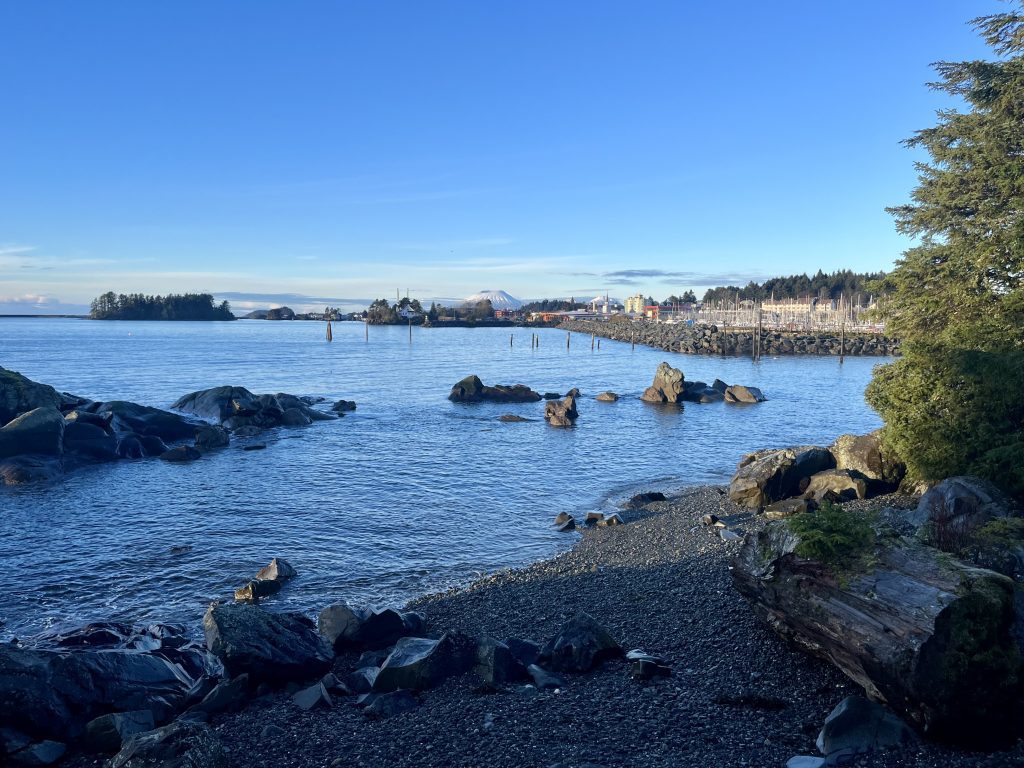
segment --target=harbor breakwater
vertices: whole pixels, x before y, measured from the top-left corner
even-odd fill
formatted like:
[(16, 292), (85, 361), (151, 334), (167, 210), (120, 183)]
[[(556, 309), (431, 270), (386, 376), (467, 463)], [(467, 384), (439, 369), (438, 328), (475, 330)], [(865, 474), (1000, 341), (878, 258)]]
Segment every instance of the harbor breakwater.
[[(756, 330), (729, 330), (713, 325), (672, 325), (645, 320), (623, 321), (566, 320), (560, 327), (569, 332), (588, 334), (623, 342), (632, 342), (669, 351), (691, 354), (730, 355), (752, 355)], [(871, 334), (846, 334), (844, 339), (834, 335), (792, 331), (763, 330), (761, 336), (761, 354), (770, 356), (789, 355), (840, 355), (841, 350), (846, 356), (893, 356), (901, 354), (899, 340)]]

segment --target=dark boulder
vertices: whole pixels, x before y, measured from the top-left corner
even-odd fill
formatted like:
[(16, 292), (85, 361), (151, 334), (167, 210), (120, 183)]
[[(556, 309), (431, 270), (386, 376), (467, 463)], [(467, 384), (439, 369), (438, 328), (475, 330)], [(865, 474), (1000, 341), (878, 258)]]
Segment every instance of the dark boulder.
[(528, 422), (531, 420), (515, 414), (505, 414), (499, 417), (499, 421), (506, 423), (515, 423)]
[(342, 399), (337, 401), (331, 406), (331, 410), (336, 413), (341, 414), (348, 412), (354, 411), (357, 409), (357, 405), (355, 401), (350, 401)]
[(65, 451), (78, 454), (97, 461), (110, 461), (118, 458), (118, 439), (111, 433), (92, 423), (80, 420), (66, 420), (63, 438)]
[(511, 403), (534, 402), (541, 400), (542, 396), (523, 384), (511, 385), (502, 385), (486, 386), (475, 374), (465, 378), (454, 385), (448, 397), (450, 401), (467, 403), (476, 402), (490, 402)]
[(157, 721), (165, 721), (182, 708), (196, 683), (181, 667), (155, 655), (135, 652), (109, 650), (95, 651), (59, 651), (35, 650), (9, 645), (0, 645), (0, 721), (35, 738), (69, 739), (80, 734), (88, 721), (107, 713), (148, 710)]
[(195, 447), (201, 451), (207, 451), (227, 447), (230, 443), (230, 438), (229, 434), (225, 428), (219, 425), (207, 425), (196, 428)]
[(400, 639), (381, 667), (373, 684), (374, 692), (388, 692), (400, 689), (423, 690), (435, 687), (448, 678), (468, 671), (475, 662), (475, 644), (464, 636), (448, 633), (437, 640), (424, 638), (406, 637)]
[(63, 758), (67, 750), (66, 744), (51, 740), (45, 740), (30, 745), (9, 756), (11, 768), (36, 768), (40, 766), (46, 766), (55, 764)]
[(61, 395), (51, 386), (35, 382), (20, 374), (0, 367), (0, 427), (22, 414), (40, 408), (52, 408), (60, 410), (63, 404)]
[(331, 649), (310, 624), (294, 615), (270, 613), (254, 605), (240, 604), (213, 604), (206, 612), (203, 623), (207, 648), (222, 661), (227, 672), (232, 677), (248, 672), (254, 686), (262, 682), (277, 684), (320, 677), (329, 670), (333, 660)]
[(606, 391), (598, 394), (594, 399), (600, 402), (615, 402), (619, 400), (619, 395), (611, 391)]
[(586, 672), (607, 659), (619, 657), (623, 654), (623, 650), (610, 634), (594, 619), (584, 612), (580, 612), (567, 622), (556, 635), (543, 647), (538, 662), (544, 667), (555, 671)]
[(115, 435), (112, 425), (112, 414), (108, 413), (104, 414), (96, 414), (81, 410), (76, 409), (65, 414), (65, 419), (69, 424), (73, 422), (92, 425), (101, 428), (106, 434)]
[(45, 406), (23, 413), (10, 421), (0, 429), (0, 459), (26, 454), (53, 456), (60, 456), (63, 452), (63, 438), (65, 427), (65, 421), (59, 410), (51, 406)]
[(493, 686), (497, 686), (526, 677), (526, 666), (516, 659), (509, 647), (505, 643), (489, 638), (483, 638), (477, 646), (474, 671), (484, 683)]
[(125, 745), (109, 762), (109, 768), (228, 768), (228, 755), (215, 732), (208, 725), (188, 720), (179, 720), (164, 727), (134, 736)]
[(189, 420), (175, 413), (126, 401), (93, 402), (78, 409), (103, 416), (109, 415), (112, 427), (117, 434), (134, 433), (141, 436), (152, 436), (168, 442), (193, 439), (197, 425), (201, 426), (200, 422)]
[(743, 506), (760, 507), (782, 499), (797, 495), (802, 491), (810, 477), (834, 466), (834, 459), (828, 450), (814, 446), (805, 446), (776, 450), (759, 451), (743, 457), (730, 483), (729, 496), (731, 500)]
[(541, 647), (537, 644), (527, 640), (513, 637), (510, 637), (505, 639), (505, 644), (509, 649), (514, 659), (525, 667), (536, 663), (540, 655)]
[(403, 637), (421, 633), (424, 628), (423, 618), (418, 614), (409, 612), (403, 613), (391, 608), (380, 609), (352, 608), (342, 601), (325, 608), (318, 617), (318, 629), (337, 652), (352, 649), (376, 649), (388, 647)]
[(152, 711), (147, 710), (120, 712), (103, 715), (87, 723), (83, 740), (83, 747), (86, 751), (102, 753), (116, 753), (121, 749), (125, 741), (137, 734), (153, 730), (156, 726)]
[(194, 414), (233, 431), (248, 427), (264, 428), (307, 425), (315, 421), (336, 419), (334, 415), (319, 412), (309, 406), (308, 402), (302, 398), (285, 393), (255, 395), (244, 387), (222, 386), (186, 394), (172, 404), (171, 408)]

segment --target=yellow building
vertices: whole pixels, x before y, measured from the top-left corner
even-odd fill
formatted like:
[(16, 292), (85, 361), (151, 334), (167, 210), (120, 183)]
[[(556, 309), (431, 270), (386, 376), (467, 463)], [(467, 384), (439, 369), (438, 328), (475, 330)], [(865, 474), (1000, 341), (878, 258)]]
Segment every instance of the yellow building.
[(643, 314), (646, 300), (642, 294), (628, 297), (625, 301), (625, 312), (628, 314)]

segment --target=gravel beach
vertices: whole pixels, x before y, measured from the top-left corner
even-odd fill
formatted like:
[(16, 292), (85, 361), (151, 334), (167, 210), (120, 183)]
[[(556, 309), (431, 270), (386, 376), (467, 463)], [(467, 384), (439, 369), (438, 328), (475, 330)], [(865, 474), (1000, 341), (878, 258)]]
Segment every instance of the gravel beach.
[[(408, 606), (426, 614), (431, 634), (452, 630), (504, 639), (510, 635), (545, 642), (575, 612), (584, 610), (603, 624), (626, 649), (639, 648), (667, 659), (674, 675), (643, 684), (630, 679), (626, 661), (611, 661), (592, 673), (568, 676), (563, 690), (541, 692), (517, 684), (498, 691), (483, 690), (471, 673), (422, 694), (420, 708), (387, 719), (370, 720), (346, 698), (336, 698), (333, 707), (303, 712), (283, 693), (257, 699), (240, 713), (219, 716), (212, 722), (237, 768), (435, 766), (530, 767), (783, 766), (792, 755), (818, 755), (814, 742), (825, 716), (846, 696), (861, 691), (832, 666), (788, 647), (757, 619), (731, 585), (728, 566), (740, 543), (722, 541), (716, 530), (701, 524), (702, 515), (741, 513), (718, 488), (697, 488), (638, 510), (623, 512), (627, 525), (586, 530), (573, 550), (533, 566), (483, 578), (466, 588), (421, 598)], [(909, 749), (861, 759), (857, 766), (981, 766), (992, 768), (1024, 765), (1024, 744), (1009, 752), (989, 755), (954, 751), (926, 742)], [(335, 670), (347, 674), (356, 657), (339, 657)], [(905, 496), (858, 503), (909, 503)], [(752, 519), (747, 530), (764, 523)]]

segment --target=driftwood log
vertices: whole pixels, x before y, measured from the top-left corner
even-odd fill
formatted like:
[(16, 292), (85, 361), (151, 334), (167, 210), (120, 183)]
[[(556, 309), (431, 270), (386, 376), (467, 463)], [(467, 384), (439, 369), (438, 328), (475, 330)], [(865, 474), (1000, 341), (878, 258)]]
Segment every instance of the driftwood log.
[(748, 537), (737, 556), (732, 573), (735, 585), (756, 611), (775, 631), (800, 647), (835, 664), (873, 699), (886, 703), (932, 738), (968, 745), (991, 747), (1009, 744), (1020, 734), (1024, 669), (1015, 637), (1014, 582), (1004, 575), (965, 564), (944, 553), (905, 538), (880, 536), (872, 554), (851, 572), (836, 572), (834, 567), (795, 554), (799, 539), (783, 519)]

